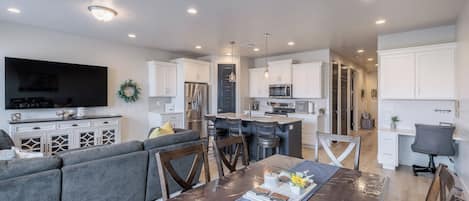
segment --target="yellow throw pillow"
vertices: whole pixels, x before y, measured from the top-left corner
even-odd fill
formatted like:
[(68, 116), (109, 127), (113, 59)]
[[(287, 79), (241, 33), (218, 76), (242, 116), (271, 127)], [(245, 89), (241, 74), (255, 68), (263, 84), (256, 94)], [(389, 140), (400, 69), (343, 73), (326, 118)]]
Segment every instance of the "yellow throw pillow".
[(161, 128), (155, 128), (151, 133), (149, 137), (149, 139), (155, 138), (158, 137), (163, 136), (163, 134), (161, 134), (160, 129)]
[(169, 122), (164, 123), (166, 124), (162, 124), (164, 125), (160, 127), (160, 132), (166, 134), (173, 134), (175, 133), (171, 123)]

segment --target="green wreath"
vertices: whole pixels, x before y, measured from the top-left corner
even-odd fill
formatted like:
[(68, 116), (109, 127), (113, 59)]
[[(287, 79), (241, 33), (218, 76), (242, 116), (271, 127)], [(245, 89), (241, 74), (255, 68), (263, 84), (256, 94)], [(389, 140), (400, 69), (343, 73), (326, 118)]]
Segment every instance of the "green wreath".
[(125, 81), (120, 85), (120, 89), (118, 92), (118, 96), (122, 99), (127, 103), (131, 103), (136, 102), (139, 98), (140, 93), (141, 95), (141, 88), (138, 87), (136, 82), (134, 82), (134, 81), (130, 79)]

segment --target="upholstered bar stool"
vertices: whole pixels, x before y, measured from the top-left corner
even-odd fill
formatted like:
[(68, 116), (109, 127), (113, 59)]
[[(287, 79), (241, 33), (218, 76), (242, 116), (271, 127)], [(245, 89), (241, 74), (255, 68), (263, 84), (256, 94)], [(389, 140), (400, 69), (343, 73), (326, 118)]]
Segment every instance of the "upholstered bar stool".
[[(242, 120), (237, 118), (226, 118), (224, 121), (225, 125), (227, 128), (228, 137), (229, 136), (239, 136), (244, 135), (246, 141), (250, 141), (250, 134), (242, 132)], [(231, 160), (231, 156), (233, 152), (234, 148), (228, 150), (228, 151), (230, 154), (230, 162)], [(249, 146), (247, 155), (249, 156)]]
[(216, 128), (216, 123), (217, 119), (216, 116), (211, 115), (207, 115), (206, 114), (205, 119), (207, 122), (207, 135), (210, 139), (210, 136), (213, 140), (217, 140), (219, 139), (227, 136), (227, 130), (225, 129), (220, 128)]
[(263, 154), (263, 158), (267, 158), (267, 152), (269, 149), (273, 151), (274, 149), (276, 154), (280, 154), (280, 137), (276, 135), (276, 129), (279, 125), (278, 126), (278, 122), (267, 122), (256, 121), (254, 124), (256, 134), (257, 142), (257, 152), (256, 159), (260, 161), (260, 151), (262, 150)]

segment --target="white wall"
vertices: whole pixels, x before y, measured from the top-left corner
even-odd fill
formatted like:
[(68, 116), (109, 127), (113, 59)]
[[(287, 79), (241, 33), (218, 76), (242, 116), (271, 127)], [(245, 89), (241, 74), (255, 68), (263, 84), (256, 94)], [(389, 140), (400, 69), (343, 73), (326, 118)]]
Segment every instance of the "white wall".
[(469, 2), (467, 2), (459, 18), (457, 26), (457, 37), (458, 41), (457, 56), (457, 75), (456, 79), (458, 90), (458, 98), (460, 101), (459, 116), (456, 121), (459, 135), (466, 140), (459, 143), (459, 154), (456, 160), (456, 168), (458, 171), (466, 186), (466, 190), (469, 190), (469, 127), (469, 53)]
[(454, 42), (456, 39), (456, 25), (450, 25), (448, 26), (443, 26), (405, 32), (383, 35), (378, 35), (378, 50), (402, 48), (418, 46), (435, 44), (440, 43)]
[[(151, 60), (157, 60), (166, 61), (176, 56), (168, 52), (152, 49), (139, 48), (126, 45), (103, 41), (62, 33), (40, 29), (34, 27), (7, 23), (0, 23), (0, 84), (4, 84), (4, 56), (46, 60), (93, 65), (108, 66), (109, 70), (108, 107), (90, 109), (90, 113), (107, 114), (120, 114), (124, 116), (122, 131), (123, 131), (123, 140), (127, 141), (129, 140), (144, 139), (148, 130), (147, 113), (148, 109), (147, 86), (147, 72), (146, 61)], [(4, 94), (4, 87), (0, 86), (0, 129), (8, 129), (8, 121), (12, 112), (21, 112), (25, 118), (49, 117), (55, 117), (56, 110), (37, 110), (5, 111)], [(121, 82), (127, 79), (133, 79), (139, 84), (143, 92), (142, 96), (138, 102), (131, 104), (126, 103), (116, 97), (116, 92)]]
[(365, 96), (366, 108), (365, 110), (370, 113), (377, 123), (378, 119), (378, 99), (376, 98), (372, 98), (371, 95), (371, 90), (373, 89), (377, 89), (378, 87), (378, 82), (377, 71), (372, 71), (374, 72), (367, 72), (365, 78)]

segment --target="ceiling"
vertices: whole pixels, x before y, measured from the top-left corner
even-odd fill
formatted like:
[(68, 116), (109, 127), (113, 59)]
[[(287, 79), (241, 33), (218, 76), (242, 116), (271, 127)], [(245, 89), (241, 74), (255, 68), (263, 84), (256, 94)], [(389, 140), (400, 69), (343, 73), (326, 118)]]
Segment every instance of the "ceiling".
[[(1, 0), (0, 4), (0, 20), (43, 27), (48, 29), (106, 40), (122, 42), (144, 47), (157, 48), (171, 51), (201, 55), (218, 54), (222, 55), (230, 51), (229, 42), (233, 40), (239, 42), (235, 54), (250, 57), (260, 57), (264, 55), (264, 33), (268, 32), (272, 34), (269, 40), (269, 55), (273, 55), (325, 48), (330, 48), (339, 54), (363, 66), (373, 68), (376, 61), (366, 61), (370, 57), (376, 58), (377, 38), (378, 34), (399, 32), (455, 23), (458, 14), (465, 0), (270, 0), (119, 0), (102, 0), (98, 2), (91, 0)], [(101, 22), (94, 19), (87, 9), (90, 4), (107, 4), (119, 13), (115, 19), (109, 22)], [(21, 14), (13, 14), (6, 11), (10, 6), (21, 9)], [(198, 15), (190, 15), (186, 11), (190, 6), (198, 10)], [(383, 25), (376, 25), (375, 20), (385, 18), (388, 22)], [(254, 44), (262, 50), (256, 53), (247, 44)], [(133, 39), (127, 37), (127, 33), (134, 33), (138, 36)], [(357, 54), (356, 49), (364, 49), (365, 53)], [(294, 47), (286, 44), (290, 41), (295, 41)], [(195, 45), (201, 45), (203, 49), (195, 49)]]

